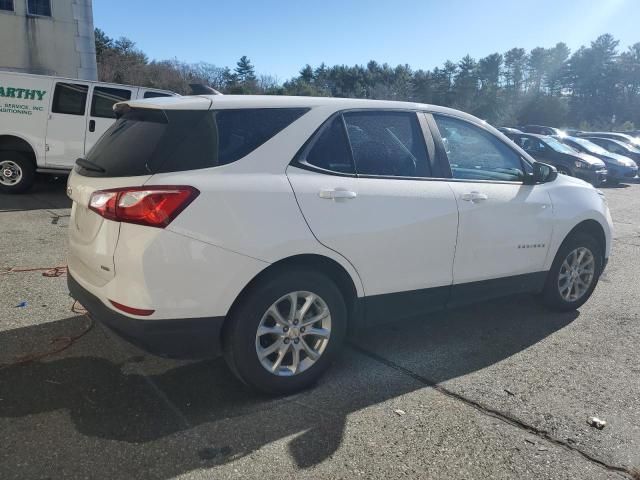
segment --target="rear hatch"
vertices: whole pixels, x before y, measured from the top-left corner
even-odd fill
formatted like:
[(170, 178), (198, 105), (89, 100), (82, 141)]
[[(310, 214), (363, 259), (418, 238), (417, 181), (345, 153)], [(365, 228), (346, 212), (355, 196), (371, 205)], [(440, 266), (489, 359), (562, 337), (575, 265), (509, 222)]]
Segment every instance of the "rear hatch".
[[(128, 241), (121, 237), (121, 221), (163, 228), (200, 193), (191, 185), (175, 185), (164, 175), (162, 181), (170, 184), (157, 185), (149, 181), (155, 174), (189, 171), (226, 165), (246, 156), (306, 112), (307, 108), (256, 108), (211, 110), (212, 100), (205, 97), (174, 97), (132, 101), (116, 104), (117, 121), (110, 127), (83, 159), (78, 159), (69, 181), (69, 195), (73, 201), (70, 235), (69, 267), (72, 274), (81, 276), (93, 285), (103, 286), (117, 274), (118, 266), (114, 264), (114, 256), (118, 242)], [(117, 193), (105, 190), (118, 189)]]
[(89, 202), (93, 193), (99, 190), (142, 185), (152, 176), (143, 176), (112, 178), (95, 178), (83, 176), (73, 171), (69, 178), (67, 192), (72, 201), (71, 218), (69, 225), (69, 248), (70, 252), (68, 262), (72, 272), (95, 286), (101, 286), (107, 283), (115, 274), (115, 268), (113, 259), (121, 223), (106, 219), (89, 209)]
[[(89, 207), (92, 196), (97, 191), (143, 186), (156, 172), (185, 170), (202, 166), (202, 155), (208, 154), (201, 142), (194, 142), (192, 136), (198, 134), (198, 127), (211, 104), (209, 99), (198, 97), (192, 97), (185, 102), (180, 99), (156, 99), (132, 102), (137, 108), (131, 108), (129, 103), (118, 104), (120, 118), (107, 131), (83, 159), (79, 159), (69, 178), (67, 192), (73, 202), (69, 230), (69, 267), (72, 273), (86, 282), (99, 287), (104, 285), (115, 276), (114, 254), (117, 246), (121, 222), (105, 218)], [(176, 148), (180, 148), (184, 155), (172, 156)], [(179, 110), (184, 103), (189, 110)]]

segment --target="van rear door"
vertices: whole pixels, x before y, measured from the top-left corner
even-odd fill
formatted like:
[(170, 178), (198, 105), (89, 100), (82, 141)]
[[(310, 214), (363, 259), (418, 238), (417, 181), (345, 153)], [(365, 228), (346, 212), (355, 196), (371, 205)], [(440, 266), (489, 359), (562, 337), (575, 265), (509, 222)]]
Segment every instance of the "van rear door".
[(88, 109), (89, 113), (87, 117), (84, 153), (87, 153), (91, 148), (104, 133), (115, 121), (115, 114), (113, 110), (113, 105), (118, 102), (131, 100), (137, 98), (138, 88), (118, 85), (108, 85), (94, 84), (91, 89), (91, 98)]
[(46, 134), (45, 162), (48, 167), (56, 167), (71, 168), (77, 158), (84, 155), (87, 106), (90, 83), (76, 80), (59, 80), (55, 82)]

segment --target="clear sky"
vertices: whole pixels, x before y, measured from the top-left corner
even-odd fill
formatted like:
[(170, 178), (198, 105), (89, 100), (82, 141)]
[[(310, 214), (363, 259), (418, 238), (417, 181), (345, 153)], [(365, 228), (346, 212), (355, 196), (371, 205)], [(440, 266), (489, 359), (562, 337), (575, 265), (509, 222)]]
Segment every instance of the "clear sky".
[(205, 61), (216, 65), (233, 67), (240, 56), (247, 55), (260, 73), (275, 75), (281, 82), (295, 75), (304, 64), (366, 64), (370, 59), (395, 65), (407, 63), (413, 68), (431, 69), (449, 59), (457, 61), (467, 53), (476, 58), (515, 47), (530, 49), (537, 46), (550, 47), (563, 40), (573, 51), (604, 33), (611, 33), (620, 41), (623, 48), (640, 41), (640, 0), (322, 0), (318, 1), (300, 0), (224, 0), (94, 0), (94, 24), (112, 37), (127, 36), (152, 59), (176, 58), (188, 62)]

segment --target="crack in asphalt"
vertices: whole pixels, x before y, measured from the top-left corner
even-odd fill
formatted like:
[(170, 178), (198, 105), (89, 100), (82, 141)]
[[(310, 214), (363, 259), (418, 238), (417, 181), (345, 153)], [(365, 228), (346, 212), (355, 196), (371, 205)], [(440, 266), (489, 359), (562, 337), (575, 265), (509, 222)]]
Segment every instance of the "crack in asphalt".
[(60, 219), (70, 217), (70, 214), (59, 214), (50, 210), (46, 210), (51, 216), (51, 224), (53, 225), (57, 225)]
[(548, 432), (528, 424), (505, 413), (482, 404), (450, 390), (436, 382), (381, 356), (353, 343), (349, 343), (350, 348), (359, 353), (369, 358), (412, 378), (426, 386), (430, 387), (442, 394), (448, 397), (461, 402), (473, 408), (483, 414), (525, 431), (556, 445), (566, 450), (577, 453), (585, 459), (609, 471), (619, 474), (625, 478), (635, 478), (632, 471), (624, 467), (609, 464), (585, 452), (569, 443), (551, 436)]

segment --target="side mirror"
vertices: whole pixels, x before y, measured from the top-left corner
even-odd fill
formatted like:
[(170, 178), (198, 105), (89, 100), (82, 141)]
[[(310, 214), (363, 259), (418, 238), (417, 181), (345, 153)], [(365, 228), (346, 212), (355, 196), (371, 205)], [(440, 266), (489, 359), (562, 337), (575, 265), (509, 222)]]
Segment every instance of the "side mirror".
[(534, 183), (545, 183), (554, 181), (558, 175), (557, 169), (553, 166), (541, 162), (537, 162), (533, 164), (533, 177)]

